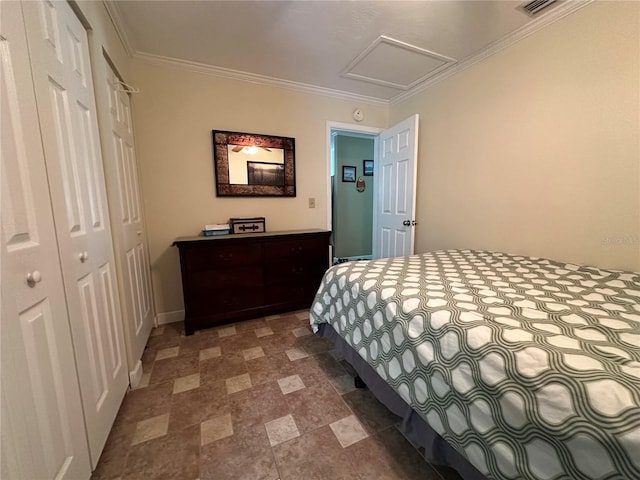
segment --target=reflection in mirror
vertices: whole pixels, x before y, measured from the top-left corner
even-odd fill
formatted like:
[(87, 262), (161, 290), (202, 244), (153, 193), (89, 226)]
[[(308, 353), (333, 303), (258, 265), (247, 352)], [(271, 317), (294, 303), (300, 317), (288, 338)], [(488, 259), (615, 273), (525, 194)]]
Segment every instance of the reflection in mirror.
[(273, 148), (250, 146), (244, 146), (229, 144), (227, 147), (228, 152), (229, 170), (229, 183), (236, 185), (263, 185), (284, 186), (284, 150), (280, 148)]
[(214, 169), (216, 181), (216, 196), (271, 196), (296, 197), (295, 180), (295, 138), (256, 134), (214, 130), (212, 133), (213, 139)]

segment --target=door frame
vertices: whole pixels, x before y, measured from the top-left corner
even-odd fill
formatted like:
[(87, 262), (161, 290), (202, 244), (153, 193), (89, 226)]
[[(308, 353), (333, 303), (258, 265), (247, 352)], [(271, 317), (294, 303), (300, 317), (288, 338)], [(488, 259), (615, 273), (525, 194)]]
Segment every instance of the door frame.
[[(332, 136), (333, 132), (339, 132), (363, 134), (372, 135), (374, 142), (374, 174), (378, 163), (379, 151), (379, 135), (386, 129), (383, 128), (332, 121), (326, 121), (326, 164), (325, 175), (326, 187), (327, 209), (326, 229), (331, 231), (333, 230), (332, 219), (332, 209), (331, 180), (332, 144)], [(330, 251), (331, 258), (333, 258), (333, 251)], [(375, 189), (374, 191), (374, 203), (375, 201)]]

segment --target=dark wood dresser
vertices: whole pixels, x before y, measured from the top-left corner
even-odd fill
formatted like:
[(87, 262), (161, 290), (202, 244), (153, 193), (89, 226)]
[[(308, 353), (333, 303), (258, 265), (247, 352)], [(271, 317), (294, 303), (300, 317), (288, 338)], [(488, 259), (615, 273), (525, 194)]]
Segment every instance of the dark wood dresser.
[(318, 288), (323, 275), (329, 266), (329, 231), (317, 230), (296, 231), (249, 234), (223, 235), (208, 237), (183, 237), (176, 239), (173, 245), (179, 248), (185, 312), (185, 334), (190, 335), (198, 329), (229, 321), (245, 319), (309, 307)]

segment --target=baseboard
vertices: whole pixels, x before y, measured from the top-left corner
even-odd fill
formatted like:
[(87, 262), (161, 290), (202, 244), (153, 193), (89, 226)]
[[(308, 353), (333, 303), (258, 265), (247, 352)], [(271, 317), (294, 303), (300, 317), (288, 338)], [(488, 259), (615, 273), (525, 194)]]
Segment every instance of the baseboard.
[(157, 325), (162, 325), (171, 323), (180, 322), (184, 321), (185, 313), (183, 309), (178, 311), (166, 312), (157, 314)]
[(141, 360), (138, 360), (133, 370), (129, 372), (130, 384), (131, 388), (136, 388), (140, 383), (143, 374), (143, 370)]

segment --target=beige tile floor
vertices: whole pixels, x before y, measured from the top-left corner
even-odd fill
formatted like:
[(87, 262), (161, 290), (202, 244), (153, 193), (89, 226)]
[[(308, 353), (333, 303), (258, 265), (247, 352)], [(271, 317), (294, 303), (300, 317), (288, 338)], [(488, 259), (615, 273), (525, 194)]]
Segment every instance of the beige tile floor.
[(306, 310), (251, 320), (200, 331), (196, 335), (184, 337), (181, 324), (164, 325), (152, 331), (143, 359), (144, 376), (141, 385), (126, 395), (92, 480), (99, 480), (214, 480), (239, 479), (243, 480), (382, 479), (460, 480), (453, 470), (429, 465), (395, 427), (398, 419), (376, 400), (368, 390), (353, 388), (353, 369), (333, 352), (331, 343), (312, 334)]

